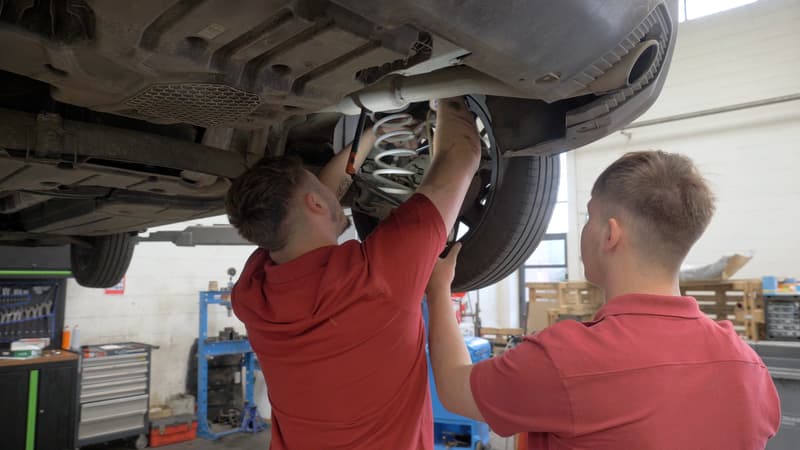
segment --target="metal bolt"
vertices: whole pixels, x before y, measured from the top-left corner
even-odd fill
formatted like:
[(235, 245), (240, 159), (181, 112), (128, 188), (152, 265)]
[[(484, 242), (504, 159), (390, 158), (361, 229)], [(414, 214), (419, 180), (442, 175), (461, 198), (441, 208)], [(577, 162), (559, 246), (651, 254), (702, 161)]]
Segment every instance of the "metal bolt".
[(536, 81), (536, 83), (549, 82), (551, 82), (559, 80), (561, 76), (561, 74), (557, 72), (551, 72), (539, 77)]

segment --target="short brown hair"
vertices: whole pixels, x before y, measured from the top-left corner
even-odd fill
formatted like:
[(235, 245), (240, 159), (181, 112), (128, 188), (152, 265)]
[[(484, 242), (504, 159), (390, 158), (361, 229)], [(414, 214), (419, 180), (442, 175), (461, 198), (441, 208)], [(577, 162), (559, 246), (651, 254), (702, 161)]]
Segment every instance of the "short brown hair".
[(290, 205), (299, 185), (303, 183), (307, 175), (300, 159), (293, 157), (265, 157), (234, 180), (226, 196), (225, 207), (230, 223), (236, 228), (242, 237), (269, 251), (279, 250), (286, 246), (289, 235), (287, 219), (291, 211)]
[(706, 229), (715, 211), (715, 198), (707, 183), (689, 158), (683, 155), (656, 150), (627, 153), (605, 169), (596, 181), (592, 190), (592, 196), (597, 197), (613, 211), (615, 206), (621, 207), (633, 220), (634, 245), (644, 255), (670, 269), (677, 269), (692, 247)]

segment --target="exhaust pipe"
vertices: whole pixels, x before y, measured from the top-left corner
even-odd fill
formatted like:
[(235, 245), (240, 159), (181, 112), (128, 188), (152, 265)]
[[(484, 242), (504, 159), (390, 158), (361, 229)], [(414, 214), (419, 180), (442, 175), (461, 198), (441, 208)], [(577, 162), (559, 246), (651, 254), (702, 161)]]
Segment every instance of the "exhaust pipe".
[[(531, 95), (520, 91), (500, 81), (467, 66), (457, 66), (424, 74), (408, 77), (397, 75), (388, 76), (373, 85), (346, 97), (336, 105), (324, 109), (319, 112), (337, 112), (349, 115), (358, 115), (363, 108), (370, 111), (379, 112), (403, 109), (412, 103), (426, 101), (435, 98), (444, 98), (472, 94), (525, 98), (531, 98)], [(655, 62), (659, 47), (658, 40), (648, 40), (638, 44), (614, 66), (574, 96), (592, 93), (599, 95), (632, 85), (648, 72)]]
[(526, 97), (530, 95), (521, 92), (491, 77), (466, 66), (459, 66), (410, 77), (406, 77), (398, 75), (386, 77), (374, 85), (352, 94), (344, 99), (336, 105), (322, 110), (321, 112), (337, 112), (350, 115), (358, 115), (362, 108), (376, 112), (402, 109), (412, 103), (426, 101), (435, 98), (444, 98), (472, 94), (481, 94), (497, 96), (520, 97)]
[(585, 90), (581, 91), (581, 94), (592, 93), (600, 95), (635, 84), (639, 79), (643, 77), (655, 63), (659, 47), (658, 41), (654, 40), (648, 40), (638, 44), (627, 54), (610, 69), (598, 78), (589, 84)]

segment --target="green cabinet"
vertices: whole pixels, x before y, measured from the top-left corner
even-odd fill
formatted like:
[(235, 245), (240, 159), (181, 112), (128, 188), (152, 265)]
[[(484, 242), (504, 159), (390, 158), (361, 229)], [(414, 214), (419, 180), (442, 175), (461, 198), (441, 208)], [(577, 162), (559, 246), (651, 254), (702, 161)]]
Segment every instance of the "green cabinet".
[(0, 360), (0, 396), (3, 406), (0, 410), (0, 432), (3, 450), (73, 450), (76, 446), (78, 361), (77, 355), (65, 352), (59, 354), (51, 353), (44, 357), (27, 360)]

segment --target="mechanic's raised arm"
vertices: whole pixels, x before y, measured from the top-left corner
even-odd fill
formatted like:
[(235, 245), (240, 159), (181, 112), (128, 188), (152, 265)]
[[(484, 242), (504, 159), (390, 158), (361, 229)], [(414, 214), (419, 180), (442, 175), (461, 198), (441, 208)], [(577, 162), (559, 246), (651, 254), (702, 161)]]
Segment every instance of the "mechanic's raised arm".
[[(335, 194), (338, 199), (342, 198), (352, 184), (352, 177), (346, 173), (346, 168), (352, 145), (352, 143), (345, 147), (326, 164), (319, 174), (319, 180)], [(360, 168), (370, 151), (375, 141), (375, 136), (371, 129), (366, 129), (362, 134), (358, 145), (358, 149), (355, 164), (356, 169)]]
[(473, 115), (467, 108), (464, 98), (454, 98), (439, 101), (436, 130), (434, 141), (432, 162), (416, 194), (384, 219), (363, 244), (369, 259), (371, 269), (376, 273), (383, 274), (389, 292), (407, 306), (419, 310), (419, 303), (439, 253), (444, 249), (449, 231), (453, 226), (459, 213), (465, 194), (478, 166), (480, 154), (480, 143)]
[(451, 286), (454, 277), (456, 262), (462, 244), (457, 243), (451, 249), (446, 258), (438, 261), (432, 273), (426, 290), (429, 318), (429, 337), (430, 360), (439, 397), (445, 408), (454, 413), (480, 421), (485, 421), (473, 398), (470, 386), (470, 377), (472, 369), (471, 359), (458, 326), (452, 305)]
[(438, 102), (433, 150), (433, 160), (417, 192), (424, 195), (434, 204), (441, 215), (447, 232), (452, 230), (461, 208), (465, 195), (480, 162), (480, 139), (478, 135), (474, 116), (467, 106), (466, 100), (462, 97), (439, 100)]
[(492, 430), (502, 436), (509, 436), (516, 433), (534, 431), (551, 431), (557, 433), (574, 433), (574, 418), (569, 397), (559, 372), (542, 345), (533, 337), (526, 338), (518, 346), (492, 358), (473, 365), (453, 311), (450, 289), (461, 244), (457, 242), (445, 259), (438, 260), (426, 289), (429, 318), (429, 343), (430, 361), (439, 398), (446, 409), (459, 415), (488, 423)]

